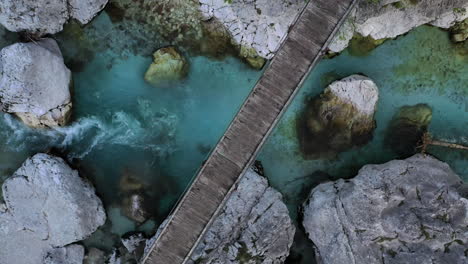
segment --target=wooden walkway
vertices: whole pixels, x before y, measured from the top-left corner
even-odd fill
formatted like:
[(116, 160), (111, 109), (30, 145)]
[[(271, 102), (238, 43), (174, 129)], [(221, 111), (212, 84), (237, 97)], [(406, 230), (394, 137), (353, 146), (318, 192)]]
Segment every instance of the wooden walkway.
[(308, 74), (322, 56), (327, 46), (355, 4), (356, 0), (310, 0), (285, 39), (281, 47), (244, 103), (236, 116), (185, 194), (169, 218), (167, 224), (142, 262), (146, 264), (178, 264), (187, 261), (201, 238), (222, 207), (236, 183), (255, 159), (256, 155)]

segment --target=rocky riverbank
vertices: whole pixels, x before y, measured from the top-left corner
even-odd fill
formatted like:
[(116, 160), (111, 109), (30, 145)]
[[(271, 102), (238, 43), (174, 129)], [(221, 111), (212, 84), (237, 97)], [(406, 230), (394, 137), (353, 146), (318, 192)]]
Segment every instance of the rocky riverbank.
[(367, 165), (362, 168), (357, 176), (350, 180), (341, 180), (321, 184), (313, 189), (303, 207), (303, 225), (316, 248), (317, 259), (319, 263), (442, 263), (462, 264), (468, 261), (465, 246), (468, 242), (468, 201), (466, 197), (466, 184), (452, 171), (448, 165), (430, 156), (418, 154), (405, 160), (396, 160), (380, 165)]

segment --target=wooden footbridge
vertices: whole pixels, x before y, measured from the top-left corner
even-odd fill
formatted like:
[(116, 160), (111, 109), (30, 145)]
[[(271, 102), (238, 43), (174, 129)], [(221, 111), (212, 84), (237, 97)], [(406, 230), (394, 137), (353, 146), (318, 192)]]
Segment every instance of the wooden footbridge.
[(174, 264), (185, 263), (224, 204), (236, 184), (254, 160), (261, 147), (311, 70), (321, 58), (330, 42), (355, 4), (357, 0), (310, 0), (292, 27), (275, 56), (231, 123), (227, 130), (205, 162), (190, 186), (168, 219), (168, 221), (148, 253), (141, 261), (145, 264)]

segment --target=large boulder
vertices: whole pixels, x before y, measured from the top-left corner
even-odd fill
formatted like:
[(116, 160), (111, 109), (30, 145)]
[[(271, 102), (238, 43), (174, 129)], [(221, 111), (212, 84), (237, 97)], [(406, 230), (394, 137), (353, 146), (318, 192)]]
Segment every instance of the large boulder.
[(310, 100), (298, 121), (297, 129), (299, 140), (300, 148), (304, 156), (309, 159), (328, 158), (333, 158), (339, 153), (355, 146), (361, 146), (368, 142), (371, 138), (376, 125), (374, 118), (374, 114), (376, 110), (379, 93), (376, 84), (370, 79), (361, 75), (352, 75), (332, 83), (325, 89), (324, 93)]
[(283, 40), (286, 36), (289, 28), (294, 22), (296, 18), (305, 5), (306, 1), (302, 0), (278, 0), (274, 1), (266, 0), (253, 0), (251, 1), (237, 0), (228, 1), (224, 0), (200, 0), (201, 5), (200, 9), (205, 19), (217, 19), (225, 26), (230, 33), (235, 43), (243, 47), (241, 55), (247, 59), (254, 67), (258, 67), (263, 64), (258, 61), (257, 54), (262, 58), (271, 59)]
[[(282, 195), (274, 189), (268, 186), (267, 180), (252, 170), (248, 170), (245, 175), (240, 181), (215, 220), (204, 236), (191, 257), (192, 263), (221, 263), (225, 264), (244, 263), (284, 263), (294, 239), (295, 229), (286, 206), (282, 200)], [(166, 223), (164, 221), (155, 236), (146, 243), (145, 256)]]
[(168, 81), (177, 80), (183, 78), (187, 74), (187, 70), (188, 66), (186, 59), (173, 47), (165, 47), (157, 50), (153, 55), (153, 61), (146, 72), (144, 77), (147, 82), (154, 85), (160, 84), (161, 82)]
[(69, 89), (71, 84), (71, 72), (65, 65), (62, 55), (56, 42), (52, 39), (42, 39), (41, 41), (28, 43), (17, 43), (3, 48), (0, 52), (0, 109), (5, 112), (14, 114), (20, 118), (24, 123), (32, 127), (51, 127), (65, 125), (69, 118), (72, 106), (70, 93)]
[(0, 3), (0, 23), (6, 27), (9, 31), (18, 32), (25, 31), (30, 33), (42, 35), (47, 34), (53, 34), (59, 32), (63, 29), (63, 25), (71, 18), (77, 19), (80, 23), (85, 24), (89, 22), (96, 14), (104, 8), (108, 0), (20, 0), (2, 0)]
[(436, 263), (441, 264), (446, 263), (457, 264), (468, 263), (466, 248), (468, 241), (468, 200), (459, 193), (463, 183), (459, 176), (454, 173), (447, 164), (429, 156), (419, 154), (405, 160), (396, 160), (380, 165), (365, 165), (356, 177), (350, 180), (341, 180), (321, 184), (313, 189), (303, 207), (303, 225), (309, 237), (315, 245), (319, 263), (347, 264), (352, 263)]
[(418, 1), (410, 0), (396, 0), (364, 1), (358, 3), (357, 7), (340, 30), (329, 47), (331, 52), (340, 52), (348, 46), (349, 42), (355, 34), (376, 40), (393, 38), (406, 33), (416, 27), (425, 24), (431, 24), (443, 28), (448, 28), (453, 26), (457, 21), (461, 21), (468, 17), (468, 2), (465, 0), (422, 0)]
[(26, 160), (13, 176), (7, 179), (2, 186), (3, 196), (5, 202), (4, 209), (0, 211), (0, 259), (6, 263), (30, 264), (45, 263), (46, 258), (50, 263), (55, 263), (60, 256), (72, 255), (77, 258), (84, 256), (78, 248), (56, 249), (84, 239), (94, 232), (100, 226), (104, 224), (106, 217), (101, 201), (96, 195), (93, 187), (87, 182), (80, 178), (77, 171), (73, 170), (60, 158), (44, 154), (38, 154)]

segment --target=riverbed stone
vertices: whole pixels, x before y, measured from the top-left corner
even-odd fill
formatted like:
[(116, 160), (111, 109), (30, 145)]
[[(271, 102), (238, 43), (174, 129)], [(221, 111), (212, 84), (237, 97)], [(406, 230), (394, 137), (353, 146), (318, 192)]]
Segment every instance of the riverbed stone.
[(100, 11), (104, 8), (108, 0), (19, 0), (2, 0), (0, 3), (0, 23), (5, 26), (8, 30), (15, 32), (20, 32), (25, 31), (36, 35), (54, 34), (60, 32), (67, 21), (72, 18), (76, 19), (83, 24), (87, 23)]
[(68, 255), (81, 256), (78, 248), (57, 249), (67, 245), (84, 239), (93, 233), (99, 226), (103, 225), (106, 219), (102, 203), (95, 193), (93, 188), (90, 184), (79, 177), (78, 172), (72, 169), (60, 158), (45, 154), (37, 154), (25, 161), (19, 169), (3, 183), (2, 190), (5, 204), (0, 216), (0, 259), (6, 263), (31, 264), (43, 263), (48, 256), (51, 261), (57, 258), (49, 256)]
[(352, 75), (332, 83), (328, 86), (322, 94), (311, 99), (306, 106), (298, 121), (297, 130), (299, 140), (300, 148), (304, 156), (309, 159), (330, 158), (334, 158), (338, 154), (355, 146), (361, 146), (367, 143), (372, 137), (373, 132), (376, 126), (374, 116), (377, 106), (378, 98), (379, 94), (377, 86), (371, 79), (362, 75)]
[(182, 78), (187, 74), (187, 70), (188, 66), (186, 59), (179, 53), (175, 47), (166, 47), (157, 50), (153, 55), (153, 61), (146, 72), (144, 77), (147, 82), (151, 84), (157, 85), (164, 81), (169, 81), (178, 80)]
[(71, 112), (72, 105), (71, 101), (70, 88), (72, 82), (70, 70), (65, 66), (63, 58), (57, 43), (52, 39), (43, 39), (39, 41), (27, 43), (17, 43), (3, 48), (0, 52), (0, 109), (5, 112), (14, 114), (20, 118), (26, 125), (33, 127), (52, 127), (65, 125), (69, 119)]
[(427, 155), (418, 154), (404, 160), (395, 160), (379, 165), (365, 165), (355, 178), (320, 184), (312, 190), (307, 201), (303, 204), (303, 225), (310, 239), (315, 245), (318, 263), (328, 264), (369, 263), (434, 263), (438, 264), (447, 263), (459, 264), (467, 263), (466, 246), (468, 242), (468, 200), (457, 191), (463, 184), (461, 178), (453, 172), (447, 164)]
[(278, 49), (282, 41), (286, 36), (289, 28), (294, 22), (305, 5), (306, 1), (300, 0), (279, 0), (275, 1), (265, 0), (251, 0), (253, 1), (237, 0), (228, 1), (222, 0), (200, 0), (200, 9), (205, 20), (217, 19), (227, 28), (236, 44), (245, 48), (253, 48), (259, 56), (266, 59), (270, 59)]
[(355, 9), (351, 14), (344, 25), (339, 31), (329, 47), (330, 52), (340, 52), (348, 46), (349, 42), (355, 34), (365, 37), (369, 37), (375, 40), (380, 40), (397, 37), (408, 32), (414, 28), (424, 24), (431, 24), (438, 27), (447, 29), (455, 25), (456, 22), (464, 20), (468, 17), (468, 2), (465, 0), (429, 0), (420, 1), (408, 0), (384, 0), (380, 1), (360, 1)]

